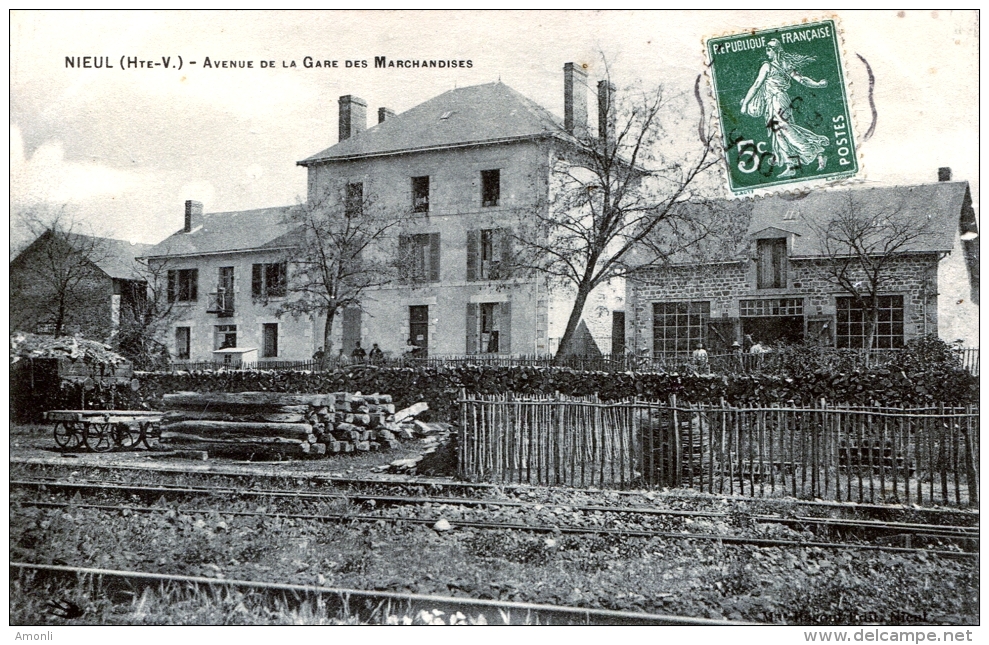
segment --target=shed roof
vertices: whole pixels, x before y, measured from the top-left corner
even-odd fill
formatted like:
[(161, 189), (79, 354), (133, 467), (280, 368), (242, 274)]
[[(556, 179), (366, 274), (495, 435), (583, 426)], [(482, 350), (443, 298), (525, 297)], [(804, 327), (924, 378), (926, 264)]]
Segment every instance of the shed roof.
[(538, 138), (546, 136), (565, 136), (561, 122), (544, 108), (501, 82), (496, 82), (450, 90), (330, 147), (297, 163), (304, 166), (323, 162), (444, 147)]

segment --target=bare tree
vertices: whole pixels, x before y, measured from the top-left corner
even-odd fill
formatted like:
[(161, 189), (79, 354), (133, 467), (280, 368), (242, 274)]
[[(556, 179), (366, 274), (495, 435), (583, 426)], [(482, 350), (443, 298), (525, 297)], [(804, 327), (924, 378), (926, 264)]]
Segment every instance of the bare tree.
[(872, 348), (879, 319), (880, 297), (891, 285), (895, 261), (904, 254), (911, 251), (915, 243), (933, 233), (931, 222), (924, 214), (910, 211), (902, 198), (894, 202), (876, 198), (867, 191), (847, 191), (837, 198), (842, 201), (830, 218), (823, 222), (804, 218), (819, 239), (820, 252), (823, 257), (823, 270), (830, 281), (848, 294), (862, 311), (864, 326), (864, 348)]
[(573, 290), (575, 298), (556, 358), (560, 360), (569, 353), (589, 295), (598, 286), (625, 275), (636, 266), (661, 265), (671, 254), (690, 246), (710, 232), (696, 206), (707, 203), (701, 184), (706, 171), (718, 160), (714, 134), (701, 114), (699, 128), (686, 146), (678, 140), (689, 98), (671, 94), (663, 85), (651, 89), (631, 88), (616, 94), (609, 80), (606, 100), (599, 99), (599, 137), (578, 130), (560, 135), (569, 145), (563, 145), (554, 157), (550, 171), (548, 205), (524, 215), (531, 224), (521, 226), (515, 237), (517, 248), (516, 268), (533, 270)]
[(74, 219), (66, 205), (33, 207), (16, 215), (36, 237), (11, 263), (11, 327), (34, 330), (40, 329), (57, 337), (73, 331), (103, 340), (111, 333), (110, 307), (107, 299), (109, 278), (96, 266), (110, 254), (104, 238), (82, 233), (84, 227)]
[(332, 332), (335, 319), (347, 307), (361, 307), (361, 297), (367, 290), (389, 284), (398, 278), (397, 250), (394, 246), (393, 230), (402, 225), (405, 216), (383, 212), (365, 192), (363, 184), (351, 184), (338, 188), (330, 187), (289, 212), (289, 223), (295, 226), (298, 246), (289, 259), (291, 270), (287, 286), (287, 299), (279, 308), (279, 314), (324, 316), (322, 366), (326, 368), (332, 356)]
[(136, 368), (150, 370), (167, 367), (169, 356), (167, 346), (159, 340), (165, 337), (166, 332), (176, 313), (175, 300), (168, 297), (168, 272), (170, 265), (166, 252), (165, 257), (137, 258), (132, 280), (121, 281), (121, 302), (117, 345), (123, 355), (132, 360)]

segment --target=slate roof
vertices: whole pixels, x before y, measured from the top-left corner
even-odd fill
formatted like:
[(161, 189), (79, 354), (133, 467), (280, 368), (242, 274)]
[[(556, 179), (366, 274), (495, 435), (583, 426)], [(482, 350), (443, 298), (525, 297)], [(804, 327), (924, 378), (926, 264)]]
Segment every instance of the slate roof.
[[(89, 259), (110, 277), (121, 279), (135, 279), (137, 265), (134, 259), (141, 256), (153, 245), (134, 243), (116, 239), (72, 233), (63, 233), (64, 237), (75, 249), (83, 251), (89, 255)], [(50, 235), (51, 231), (47, 231), (23, 252), (18, 257), (41, 242), (43, 238)]]
[[(907, 220), (930, 221), (929, 231), (904, 247), (900, 252), (940, 252), (953, 250), (959, 230), (977, 230), (968, 182), (939, 182), (924, 185), (818, 190), (800, 195), (779, 195), (753, 200), (716, 201), (708, 207), (711, 212), (718, 213), (714, 229), (720, 233), (687, 250), (674, 254), (669, 261), (674, 265), (736, 261), (751, 258), (752, 240), (791, 234), (790, 258), (810, 258), (823, 256), (819, 233), (838, 210), (847, 206), (848, 196), (852, 196), (856, 207), (873, 211), (889, 210), (893, 217)], [(645, 253), (636, 253), (636, 260), (644, 261)]]
[(821, 255), (821, 242), (819, 232), (839, 209), (847, 207), (849, 194), (853, 198), (855, 207), (867, 212), (889, 212), (893, 218), (902, 221), (930, 222), (929, 230), (903, 248), (901, 252), (935, 252), (952, 250), (966, 203), (971, 209), (968, 182), (939, 182), (922, 185), (812, 191), (802, 198), (776, 196), (754, 202), (748, 229), (750, 238), (767, 228), (775, 228), (794, 233), (790, 257), (815, 256)]
[(289, 222), (287, 215), (296, 206), (283, 206), (242, 211), (208, 213), (192, 221), (193, 228), (188, 234), (180, 230), (148, 250), (145, 256), (152, 257), (197, 255), (253, 249), (291, 247), (296, 240), (294, 232), (297, 227)]
[(561, 122), (544, 108), (501, 82), (497, 82), (450, 90), (330, 147), (298, 163), (303, 166), (325, 161), (330, 161), (445, 147), (554, 136), (565, 136)]

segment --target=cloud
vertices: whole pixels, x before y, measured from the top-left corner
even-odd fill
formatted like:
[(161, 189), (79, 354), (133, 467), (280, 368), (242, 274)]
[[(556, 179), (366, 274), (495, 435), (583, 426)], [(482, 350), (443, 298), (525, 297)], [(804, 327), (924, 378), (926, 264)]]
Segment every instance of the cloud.
[(20, 128), (13, 123), (10, 127), (10, 180), (12, 204), (63, 203), (81, 203), (97, 197), (117, 196), (139, 188), (145, 176), (139, 172), (118, 170), (99, 163), (89, 163), (66, 160), (63, 144), (57, 140), (45, 141), (29, 158), (26, 154)]

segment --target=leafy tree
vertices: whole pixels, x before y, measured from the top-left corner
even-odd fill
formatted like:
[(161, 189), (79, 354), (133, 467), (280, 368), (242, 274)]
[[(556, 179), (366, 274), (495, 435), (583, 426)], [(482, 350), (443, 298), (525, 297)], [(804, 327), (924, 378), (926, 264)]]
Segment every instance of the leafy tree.
[(719, 160), (714, 135), (702, 114), (697, 130), (691, 130), (689, 143), (681, 141), (688, 97), (672, 94), (664, 85), (652, 88), (633, 87), (616, 94), (609, 78), (598, 92), (608, 91), (606, 100), (599, 99), (599, 125), (597, 137), (575, 127), (572, 132), (560, 132), (563, 142), (551, 161), (547, 207), (525, 213), (525, 221), (515, 236), (518, 268), (534, 271), (570, 288), (575, 296), (556, 359), (573, 353), (573, 344), (588, 297), (595, 288), (617, 278), (624, 278), (633, 268), (662, 265), (673, 253), (689, 248), (712, 231), (706, 219), (705, 172)]
[(288, 280), (286, 301), (279, 306), (279, 314), (303, 315), (324, 318), (321, 367), (325, 368), (332, 359), (332, 331), (336, 317), (349, 307), (361, 307), (361, 296), (368, 290), (389, 284), (397, 280), (399, 270), (393, 232), (404, 223), (405, 215), (384, 212), (364, 190), (363, 184), (350, 184), (340, 187), (329, 187), (289, 212), (289, 223), (295, 226), (297, 247), (288, 260), (291, 267)]

